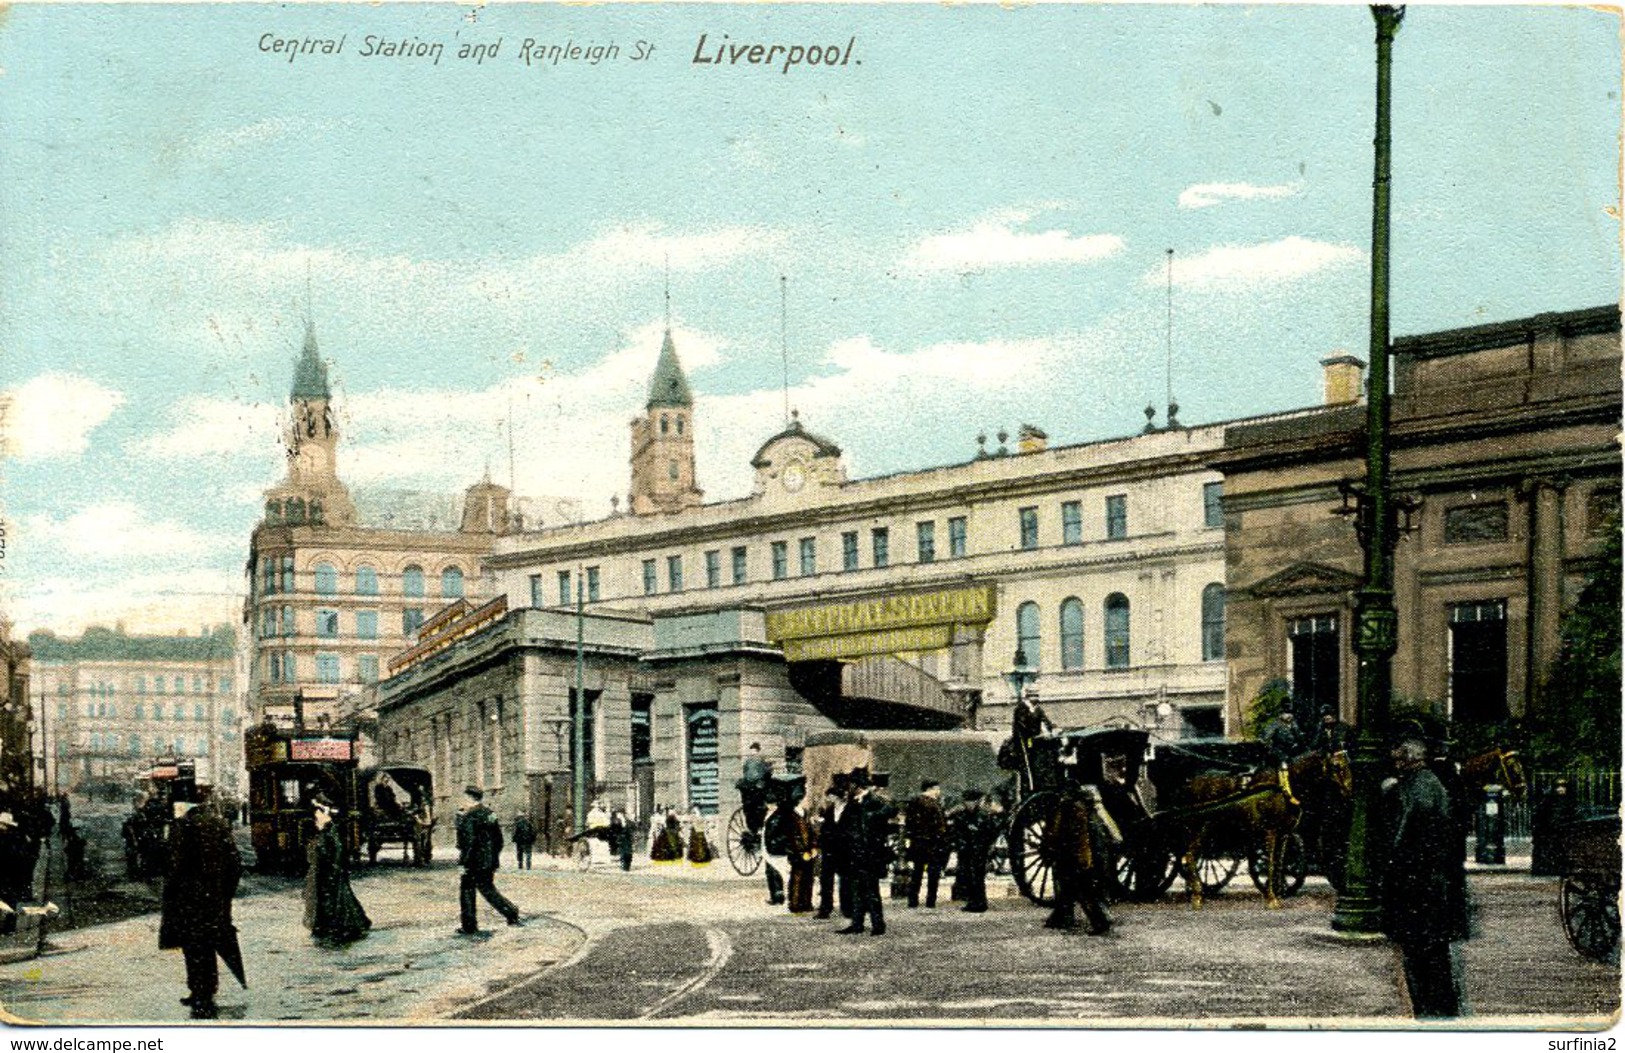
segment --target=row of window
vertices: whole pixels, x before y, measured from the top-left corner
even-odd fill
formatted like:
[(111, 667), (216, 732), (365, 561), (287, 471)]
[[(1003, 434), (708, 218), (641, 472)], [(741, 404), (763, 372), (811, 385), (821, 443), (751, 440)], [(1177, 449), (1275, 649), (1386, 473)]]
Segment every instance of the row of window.
[[(1104, 537), (1108, 540), (1127, 539), (1129, 531), (1127, 495), (1117, 494), (1104, 497)], [(1060, 509), (1061, 543), (1065, 545), (1082, 545), (1084, 538), (1082, 501), (1072, 500), (1061, 502)], [(1020, 546), (1024, 550), (1038, 549), (1041, 544), (1039, 507), (1034, 505), (1018, 509)], [(1213, 482), (1203, 484), (1204, 526), (1210, 528), (1223, 528), (1222, 483)]]
[[(183, 676), (168, 678), (164, 676), (154, 676), (151, 683), (150, 694), (187, 694), (187, 678)], [(191, 695), (216, 694), (217, 685), (215, 679), (198, 675), (191, 678)], [(110, 682), (100, 682), (90, 686), (80, 693), (103, 697), (115, 697), (117, 687)], [(146, 675), (139, 675), (133, 681), (135, 694), (142, 695), (150, 693)], [(229, 695), (232, 690), (232, 678), (224, 677), (218, 681), (218, 694)], [(58, 696), (67, 696), (73, 693), (73, 685), (66, 681), (58, 683)]]
[[(1132, 663), (1131, 638), (1131, 603), (1121, 592), (1106, 597), (1102, 605), (1102, 632), (1103, 664), (1106, 669), (1128, 668)], [(1083, 602), (1076, 597), (1067, 597), (1059, 606), (1058, 619), (1061, 665), (1062, 670), (1082, 670), (1085, 666), (1085, 620)], [(1224, 618), (1225, 596), (1223, 586), (1214, 582), (1203, 589), (1201, 608), (1201, 641), (1203, 661), (1218, 661), (1224, 658)], [(1036, 669), (1041, 667), (1042, 651), (1041, 607), (1036, 602), (1028, 601), (1018, 605), (1016, 615), (1018, 647), (1027, 663)]]
[[(295, 653), (271, 651), (265, 655), (265, 676), (270, 683), (277, 684), (300, 682), (298, 657)], [(343, 682), (341, 657), (333, 653), (317, 653), (315, 657), (315, 681), (324, 684), (337, 684)], [(359, 655), (355, 658), (354, 679), (364, 683), (375, 683), (379, 678), (379, 660), (377, 655)]]
[[(274, 557), (268, 556), (261, 559), (261, 595), (296, 592), (293, 556)], [(314, 567), (314, 589), (317, 595), (339, 595), (339, 572), (331, 563), (321, 562)], [(401, 573), (401, 594), (408, 597), (426, 597), (425, 573), (420, 565), (408, 565)], [(464, 572), (455, 565), (442, 570), (440, 577), (440, 596), (447, 599), (463, 598), (464, 592)], [(379, 575), (375, 568), (363, 565), (355, 570), (353, 594), (372, 597), (380, 594)]]
[[(294, 608), (285, 606), (279, 609), (269, 608), (262, 609), (260, 638), (297, 635)], [(353, 638), (371, 640), (379, 638), (379, 612), (375, 610), (353, 611), (351, 627)], [(315, 613), (315, 637), (334, 639), (341, 637), (341, 612), (333, 609), (318, 609)], [(417, 630), (426, 619), (423, 608), (409, 608), (401, 611), (401, 635), (409, 635)]]
[[(140, 735), (130, 735), (126, 738), (114, 733), (105, 733), (92, 732), (88, 737), (87, 748), (92, 753), (118, 752), (121, 748), (131, 756), (143, 755), (143, 741)], [(173, 752), (180, 755), (205, 756), (209, 754), (209, 742), (207, 738), (196, 738), (193, 749), (187, 746), (187, 740), (181, 737), (168, 738), (155, 738), (149, 743), (152, 751), (158, 753)], [(58, 749), (59, 755), (67, 755), (66, 743), (60, 743)]]
[[(576, 600), (575, 593), (571, 590), (583, 583), (577, 582), (573, 585), (574, 579), (570, 570), (561, 570), (556, 573), (556, 593), (558, 606), (572, 606)], [(597, 602), (600, 598), (601, 577), (599, 566), (584, 567), (585, 602)], [(530, 606), (538, 608), (546, 606), (543, 590), (543, 575), (538, 574), (530, 576)]]
[[(85, 704), (85, 717), (90, 718), (118, 718), (117, 703), (103, 702)], [(167, 719), (174, 720), (187, 720), (185, 703), (175, 702)], [(192, 708), (192, 720), (203, 721), (208, 719), (206, 705), (197, 702)], [(151, 720), (166, 720), (163, 702), (152, 702)], [(134, 719), (141, 720), (147, 719), (147, 706), (139, 701), (134, 708)], [(233, 712), (230, 708), (221, 710), (221, 721), (230, 723), (233, 719)], [(57, 710), (58, 720), (66, 720), (68, 716), (66, 704), (59, 704)]]

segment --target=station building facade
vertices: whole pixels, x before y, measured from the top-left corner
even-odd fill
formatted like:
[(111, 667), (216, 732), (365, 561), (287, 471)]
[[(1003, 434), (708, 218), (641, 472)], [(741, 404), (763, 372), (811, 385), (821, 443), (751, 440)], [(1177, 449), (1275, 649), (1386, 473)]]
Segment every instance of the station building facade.
[[(1392, 485), (1407, 509), (1394, 558), (1400, 646), (1393, 663), (1395, 694), (1457, 719), (1489, 722), (1531, 714), (1560, 647), (1560, 619), (1577, 597), (1599, 545), (1620, 529), (1621, 313), (1610, 306), (1396, 339), (1392, 412)], [(1230, 426), (1212, 465), (1223, 473), (1230, 721), (1233, 726), (1250, 700), (1271, 680), (1287, 679), (1304, 710), (1333, 709), (1352, 722), (1355, 708), (1354, 601), (1364, 562), (1342, 492), (1364, 477), (1364, 407), (1351, 398), (1328, 399), (1329, 405)], [(1327, 371), (1359, 369), (1357, 360), (1332, 361)]]
[(490, 775), (490, 758), (501, 753), (505, 775), (526, 771), (526, 787), (501, 790), (497, 808), (535, 808), (544, 780), (551, 794), (570, 765), (577, 601), (581, 607), (590, 771), (596, 793), (638, 811), (658, 804), (726, 813), (738, 802), (733, 785), (749, 743), (759, 742), (770, 759), (793, 765), (808, 733), (833, 728), (964, 728), (1001, 734), (1014, 701), (1004, 679), (1020, 648), (1048, 713), (1061, 726), (1127, 719), (1174, 736), (1225, 732), (1224, 537), (1218, 475), (1206, 462), (1223, 447), (1223, 426), (1172, 427), (1116, 440), (1052, 447), (1038, 428), (1024, 428), (1016, 446), (960, 463), (866, 479), (849, 479), (839, 446), (793, 419), (751, 458), (752, 494), (739, 500), (704, 503), (693, 472), (693, 402), (668, 334), (634, 433), (629, 511), (592, 522), (497, 537), (484, 564), (506, 612), (480, 631), (407, 662), (378, 688), (379, 744), (390, 760), (438, 763), (449, 787)]

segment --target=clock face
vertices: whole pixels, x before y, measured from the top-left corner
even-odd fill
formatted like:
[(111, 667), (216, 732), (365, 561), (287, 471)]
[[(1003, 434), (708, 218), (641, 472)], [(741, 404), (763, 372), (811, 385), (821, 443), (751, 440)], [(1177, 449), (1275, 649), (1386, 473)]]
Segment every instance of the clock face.
[(798, 462), (792, 462), (783, 470), (782, 477), (783, 485), (788, 492), (795, 493), (802, 489), (806, 481), (806, 471), (803, 465)]

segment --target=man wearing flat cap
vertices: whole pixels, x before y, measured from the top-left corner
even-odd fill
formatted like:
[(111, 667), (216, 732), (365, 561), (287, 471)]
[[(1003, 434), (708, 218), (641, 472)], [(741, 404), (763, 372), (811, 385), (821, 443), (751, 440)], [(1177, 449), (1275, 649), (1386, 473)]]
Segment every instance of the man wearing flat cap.
[(499, 866), (504, 841), (500, 823), (483, 801), (483, 792), (479, 786), (469, 785), (464, 790), (465, 801), (456, 818), (457, 844), (460, 864), (463, 868), (460, 884), (461, 935), (474, 935), (478, 933), (475, 896), (477, 892), (514, 927), (522, 924), (519, 909), (496, 890), (493, 882), (494, 872)]
[(946, 823), (939, 784), (934, 780), (927, 779), (922, 782), (921, 791), (908, 805), (905, 812), (906, 858), (910, 864), (910, 875), (908, 887), (908, 904), (910, 908), (918, 908), (922, 878), (926, 879), (926, 908), (935, 908), (938, 888), (946, 854)]

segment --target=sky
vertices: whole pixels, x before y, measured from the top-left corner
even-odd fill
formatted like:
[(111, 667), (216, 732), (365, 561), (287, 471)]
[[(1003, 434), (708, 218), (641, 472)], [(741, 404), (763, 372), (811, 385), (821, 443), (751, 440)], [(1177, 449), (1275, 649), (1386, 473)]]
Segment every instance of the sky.
[[(340, 474), (353, 487), (460, 491), (488, 470), (523, 493), (577, 497), (594, 517), (627, 488), (628, 420), (641, 410), (670, 300), (675, 341), (695, 392), (698, 475), (709, 500), (747, 494), (752, 451), (783, 426), (784, 385), (805, 426), (840, 443), (855, 477), (956, 462), (973, 455), (977, 435), (1032, 422), (1063, 444), (1135, 433), (1171, 385), (1187, 424), (1313, 405), (1325, 354), (1367, 351), (1374, 88), (1373, 22), (1365, 7), (282, 5), (83, 6), (21, 3), (0, 13), (0, 385), (11, 398), (0, 505), (6, 531), (0, 611), (23, 631), (125, 622), (133, 631), (186, 631), (239, 616), (248, 537), (285, 462), (276, 438), (308, 309), (331, 372), (341, 427)], [(1616, 302), (1620, 294), (1619, 21), (1581, 9), (1411, 7), (1394, 47), (1393, 330), (1396, 336)], [(701, 35), (709, 42), (840, 46), (845, 66), (695, 63)], [(443, 44), (439, 60), (367, 53), (367, 39)], [(272, 51), (272, 42), (342, 39), (340, 54)], [(548, 44), (615, 50), (613, 55), (547, 62)], [(455, 57), (463, 44), (497, 46), (482, 63)]]

